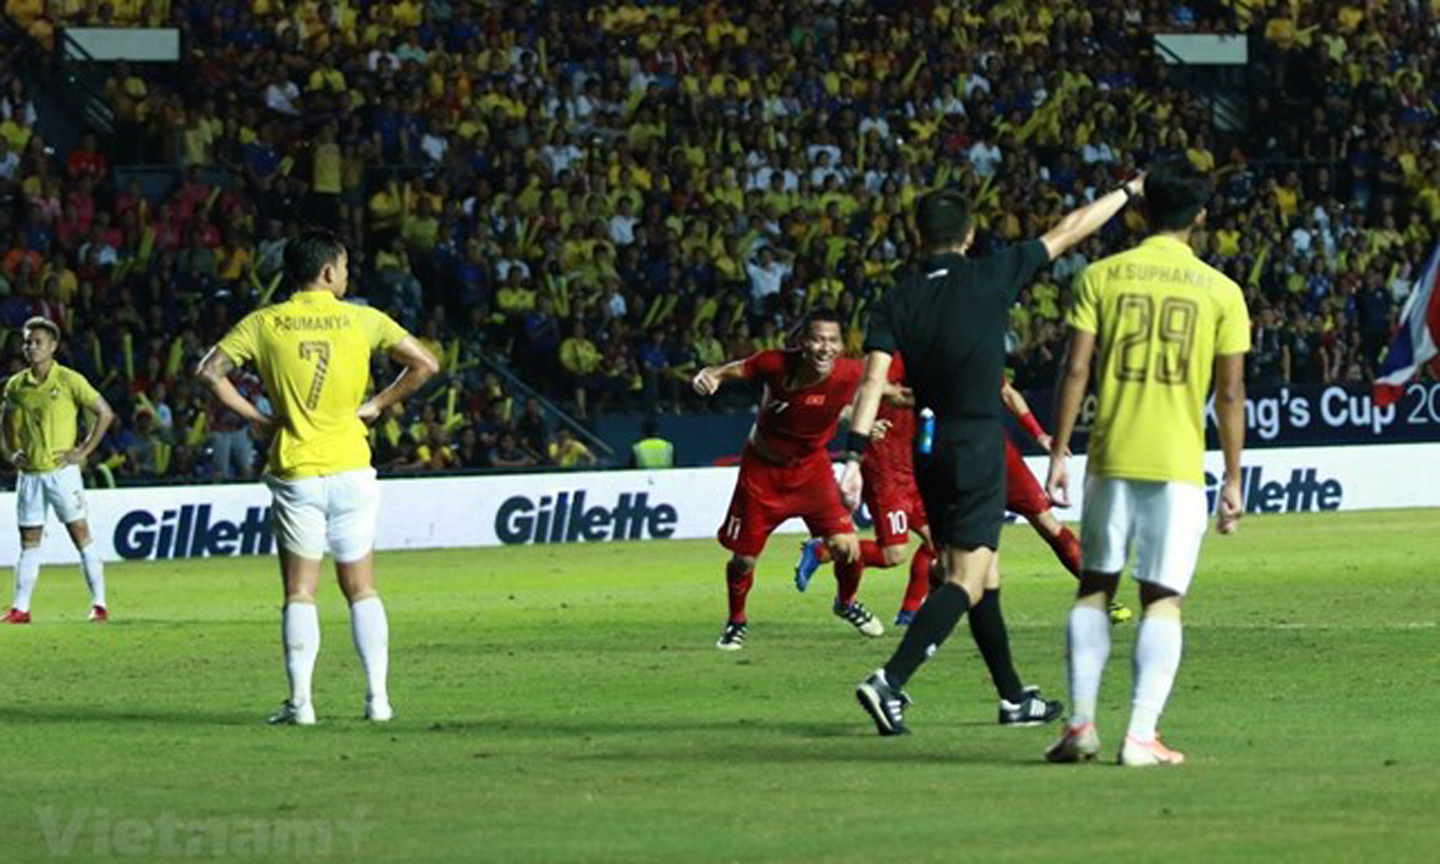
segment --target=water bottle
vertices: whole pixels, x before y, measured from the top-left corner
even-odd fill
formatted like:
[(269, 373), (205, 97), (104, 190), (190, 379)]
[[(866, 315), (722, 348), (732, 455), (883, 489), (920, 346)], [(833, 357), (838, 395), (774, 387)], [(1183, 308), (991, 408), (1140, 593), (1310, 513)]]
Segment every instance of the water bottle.
[(933, 411), (927, 407), (922, 409), (919, 413), (920, 424), (916, 441), (916, 451), (922, 455), (928, 455), (932, 453), (935, 428), (935, 416)]

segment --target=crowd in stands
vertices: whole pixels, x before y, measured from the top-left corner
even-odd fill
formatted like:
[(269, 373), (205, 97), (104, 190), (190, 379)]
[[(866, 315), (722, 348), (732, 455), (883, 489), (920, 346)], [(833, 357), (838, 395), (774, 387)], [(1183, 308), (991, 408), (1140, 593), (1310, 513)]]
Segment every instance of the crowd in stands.
[[(201, 352), (242, 315), (284, 289), (278, 271), (285, 235), (307, 221), (341, 227), (352, 242), (352, 282), (431, 346), (447, 373), (411, 414), (389, 416), (374, 430), (378, 463), (398, 471), (589, 464), (596, 456), (508, 383), (510, 372), (584, 419), (609, 411), (745, 410), (748, 392), (702, 406), (687, 385), (696, 368), (784, 344), (788, 326), (818, 304), (843, 312), (848, 347), (859, 350), (868, 308), (917, 248), (907, 214), (919, 194), (956, 185), (974, 202), (978, 253), (1041, 233), (1066, 211), (1164, 156), (1183, 156), (1217, 176), (1207, 229), (1192, 239), (1197, 252), (1244, 286), (1257, 330), (1249, 377), (1257, 383), (1363, 381), (1372, 376), (1406, 293), (1435, 240), (1440, 219), (1439, 26), (1426, 2), (1222, 0), (1007, 0), (967, 3), (777, 0), (743, 3), (187, 0), (6, 0), (11, 22), (0, 67), (0, 309), (6, 372), (19, 366), (18, 323), (44, 313), (65, 328), (68, 362), (92, 377), (122, 413), (104, 459), (119, 476), (205, 478), (255, 472), (254, 445), (243, 426), (208, 404), (188, 373)], [(70, 24), (179, 26), (187, 53), (178, 67), (107, 66), (102, 89), (120, 128), (114, 142), (87, 136), (64, 154), (47, 147), (37, 126), (36, 98), (16, 59), (27, 50), (49, 51)], [(1134, 210), (1048, 268), (1022, 296), (1011, 320), (1012, 369), (1020, 387), (1051, 387), (1063, 347), (1063, 315), (1074, 273), (1144, 234)], [(1249, 32), (1252, 70), (1237, 92), (1248, 129), (1217, 129), (1212, 94), (1154, 56), (1153, 32)], [(153, 198), (115, 166), (138, 161), (174, 165), (177, 180)]]

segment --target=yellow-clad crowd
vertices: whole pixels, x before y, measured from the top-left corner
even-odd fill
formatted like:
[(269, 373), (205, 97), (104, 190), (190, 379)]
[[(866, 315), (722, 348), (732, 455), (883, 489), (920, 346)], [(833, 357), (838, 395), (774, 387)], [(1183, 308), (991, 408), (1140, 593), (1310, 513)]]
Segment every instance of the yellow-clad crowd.
[[(173, 369), (217, 330), (278, 290), (278, 253), (286, 229), (310, 220), (342, 227), (353, 242), (357, 283), (447, 358), (448, 381), (420, 416), (391, 419), (379, 448), (399, 466), (547, 462), (548, 438), (515, 430), (521, 412), (484, 373), (494, 358), (583, 417), (617, 409), (693, 410), (683, 381), (700, 365), (783, 344), (787, 325), (816, 304), (840, 308), (851, 348), (861, 341), (868, 307), (916, 249), (909, 207), (926, 190), (956, 185), (972, 200), (980, 250), (1041, 233), (1063, 212), (1168, 154), (1214, 171), (1217, 192), (1196, 251), (1245, 287), (1257, 328), (1252, 376), (1262, 382), (1360, 380), (1371, 374), (1404, 294), (1434, 242), (1440, 209), (1433, 8), (1368, 0), (1184, 0), (1145, 7), (1116, 0), (818, 3), (789, 0), (749, 3), (186, 0), (6, 0), (7, 14), (47, 51), (67, 24), (182, 27), (187, 54), (178, 70), (112, 65), (103, 86), (122, 133), (116, 141), (84, 144), (64, 157), (46, 154), (24, 84), (6, 85), (0, 112), (0, 181), (20, 189), (3, 270), (9, 297), (56, 304), (98, 375), (145, 397), (156, 382), (173, 392)], [(1129, 244), (1145, 228), (1135, 210), (1042, 273), (1013, 312), (1009, 338), (1017, 381), (1032, 388), (1052, 383), (1072, 280), (1087, 262)], [(1211, 76), (1167, 63), (1153, 34), (1175, 32), (1250, 34), (1250, 65)], [(158, 199), (115, 182), (114, 165), (137, 161), (175, 165), (181, 177)], [(120, 329), (98, 326), (100, 309), (133, 322)]]

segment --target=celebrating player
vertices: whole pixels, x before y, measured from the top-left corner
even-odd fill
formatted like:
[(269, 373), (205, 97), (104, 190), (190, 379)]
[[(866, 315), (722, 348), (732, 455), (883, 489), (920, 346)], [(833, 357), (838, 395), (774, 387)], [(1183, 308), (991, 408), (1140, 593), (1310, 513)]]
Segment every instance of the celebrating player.
[(1185, 756), (1162, 745), (1155, 731), (1179, 668), (1182, 641), (1181, 604), (1193, 575), (1208, 516), (1203, 467), (1205, 402), (1213, 371), (1219, 432), (1225, 460), (1225, 479), (1219, 503), (1219, 532), (1232, 532), (1241, 512), (1240, 461), (1244, 430), (1244, 359), (1250, 343), (1250, 325), (1242, 291), (1235, 283), (1201, 261), (1189, 247), (1190, 232), (1204, 223), (1210, 178), (1181, 158), (1158, 165), (1145, 180), (1145, 219), (1154, 233), (1137, 247), (1091, 264), (1080, 276), (1068, 319), (1072, 332), (1058, 404), (1047, 487), (1058, 505), (1068, 504), (1067, 449), (1089, 381), (1098, 343), (1097, 412), (1090, 434), (1082, 525), (1083, 571), (1077, 597), (1068, 619), (1069, 673), (1073, 711), (1066, 732), (1045, 754), (1054, 763), (1094, 759), (1101, 745), (1094, 725), (1099, 687), (1111, 644), (1105, 602), (1113, 596), (1132, 549), (1143, 612), (1136, 639), (1132, 714), (1118, 760), (1128, 766), (1179, 765)]
[[(861, 540), (861, 566), (894, 567), (903, 561), (910, 531), (914, 531), (923, 542), (911, 559), (910, 577), (895, 624), (908, 625), (929, 591), (936, 559), (922, 502), (914, 481), (912, 453), (915, 424), (912, 395), (909, 408), (892, 396), (883, 400), (876, 417), (889, 423), (890, 431), (868, 451), (861, 464), (866, 508), (874, 521), (877, 540)], [(1050, 502), (1008, 434), (1005, 438), (1007, 509), (1027, 519), (1073, 576), (1080, 577), (1080, 541), (1053, 515)], [(1005, 380), (1002, 384), (1002, 401), (1024, 430), (1048, 451), (1051, 439), (1034, 416), (1023, 396)], [(816, 569), (829, 560), (828, 551), (818, 539), (804, 542), (796, 572), (796, 587), (803, 592)], [(1109, 609), (1114, 622), (1129, 620), (1133, 613), (1116, 599)], [(904, 381), (903, 363), (897, 354), (891, 368), (890, 382), (899, 386)]]
[[(871, 445), (861, 462), (866, 505), (875, 523), (877, 540), (861, 541), (861, 565), (894, 566), (902, 560), (908, 544), (908, 529), (916, 531), (923, 543), (911, 560), (909, 581), (896, 624), (909, 625), (931, 588), (944, 576), (929, 537), (928, 520), (915, 479), (913, 460), (916, 420), (913, 395), (907, 388), (883, 398), (876, 417), (889, 425), (885, 436)], [(1001, 573), (998, 553), (985, 576), (983, 596), (969, 617), (971, 635), (986, 664), (999, 698), (998, 723), (1008, 726), (1032, 726), (1054, 721), (1063, 709), (1059, 702), (1045, 699), (1037, 687), (1026, 686), (1015, 667), (1000, 602)], [(826, 558), (824, 547), (812, 540), (802, 544), (802, 557), (796, 572), (796, 587), (803, 591), (820, 560)], [(888, 381), (896, 387), (905, 379), (903, 359), (897, 353), (892, 361)]]
[[(23, 324), (23, 351), (28, 367), (7, 380), (0, 412), (0, 443), (5, 457), (19, 472), (16, 501), (21, 550), (15, 568), (15, 597), (4, 623), (29, 624), (31, 599), (40, 572), (40, 547), (48, 508), (53, 508), (80, 554), (83, 573), (91, 594), (90, 621), (103, 622), (108, 619), (103, 562), (92, 544), (80, 467), (95, 450), (115, 416), (109, 405), (81, 374), (54, 361), (60, 338), (60, 326), (45, 317), (33, 317)], [(87, 437), (77, 447), (77, 413), (89, 412)]]
[[(353, 638), (367, 677), (366, 718), (385, 722), (393, 717), (387, 689), (388, 621), (375, 585), (372, 554), (379, 501), (379, 487), (371, 462), (365, 426), (412, 393), (439, 368), (435, 358), (397, 323), (376, 309), (342, 302), (348, 288), (348, 253), (341, 238), (325, 230), (307, 230), (288, 240), (284, 252), (284, 275), (296, 289), (287, 301), (253, 312), (236, 325), (202, 360), (198, 374), (220, 402), (265, 435), (272, 434), (266, 478), (274, 499), (273, 509), (285, 594), (282, 630), (290, 696), (270, 723), (309, 725), (317, 722), (310, 687), (321, 638), (315, 600), (321, 562), (327, 548), (335, 559), (339, 585), (350, 604)], [(237, 391), (227, 375), (245, 362), (255, 362), (277, 414), (269, 417)], [(390, 385), (365, 401), (371, 355), (377, 349), (384, 350), (404, 368)]]
[[(922, 544), (911, 558), (910, 576), (900, 610), (895, 617), (896, 625), (907, 626), (928, 592), (931, 568), (936, 559), (929, 535), (928, 520), (914, 479), (913, 454), (916, 427), (913, 394), (900, 386), (904, 380), (904, 364), (897, 355), (891, 369), (889, 380), (898, 390), (883, 400), (876, 417), (889, 425), (886, 434), (866, 455), (861, 467), (866, 479), (864, 501), (875, 528), (876, 540), (861, 540), (857, 568), (862, 574), (865, 567), (891, 568), (903, 563), (912, 531), (920, 538)], [(802, 543), (800, 560), (796, 567), (795, 582), (798, 590), (804, 593), (816, 569), (831, 559), (829, 550), (822, 541), (813, 538)]]
[(828, 310), (816, 310), (807, 315), (799, 329), (799, 348), (790, 351), (770, 350), (720, 366), (704, 367), (694, 378), (693, 387), (702, 397), (714, 394), (726, 381), (763, 381), (766, 389), (760, 412), (746, 445), (729, 511), (718, 533), (719, 543), (733, 554), (725, 569), (730, 613), (716, 648), (729, 651), (742, 649), (747, 631), (746, 599), (753, 583), (756, 562), (773, 530), (792, 517), (804, 519), (812, 535), (823, 538), (836, 561), (837, 594), (833, 611), (868, 637), (883, 635), (883, 626), (856, 598), (859, 582), (859, 540), (848, 510), (842, 503), (825, 446), (834, 435), (842, 413), (851, 404), (862, 370), (858, 360), (844, 358), (841, 325), (836, 314)]

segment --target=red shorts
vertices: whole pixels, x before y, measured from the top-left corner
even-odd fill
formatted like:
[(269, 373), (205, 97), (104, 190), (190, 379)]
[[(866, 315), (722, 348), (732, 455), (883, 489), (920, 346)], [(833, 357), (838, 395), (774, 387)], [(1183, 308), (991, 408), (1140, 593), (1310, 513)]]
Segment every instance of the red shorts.
[(877, 541), (881, 547), (902, 546), (908, 545), (910, 532), (928, 528), (928, 518), (913, 475), (908, 473), (902, 478), (890, 476), (883, 482), (872, 482), (871, 472), (865, 472), (864, 501), (873, 522)]
[(1007, 434), (1005, 438), (1006, 458), (1006, 485), (1007, 493), (1006, 508), (1012, 512), (1027, 518), (1043, 513), (1051, 508), (1051, 502), (1038, 481), (1025, 463), (1020, 453)]
[(735, 554), (746, 557), (759, 557), (771, 533), (790, 518), (803, 518), (812, 536), (825, 537), (855, 533), (856, 529), (849, 513), (843, 505), (828, 454), (822, 450), (791, 465), (777, 465), (762, 460), (747, 449), (741, 461), (740, 471), (727, 515), (718, 533), (719, 544)]

